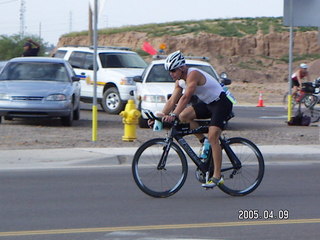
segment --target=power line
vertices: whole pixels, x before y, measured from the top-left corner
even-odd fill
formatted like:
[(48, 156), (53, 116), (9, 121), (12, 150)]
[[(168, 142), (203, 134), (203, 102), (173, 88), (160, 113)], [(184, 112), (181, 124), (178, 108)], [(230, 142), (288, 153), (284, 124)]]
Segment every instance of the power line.
[(21, 0), (20, 9), (20, 37), (22, 38), (24, 36), (25, 24), (25, 10), (26, 12), (25, 4), (25, 0)]
[(72, 32), (72, 19), (73, 21), (72, 16), (72, 11), (70, 11), (69, 14), (69, 32)]
[(6, 0), (4, 1), (0, 1), (0, 5), (3, 4), (5, 4), (15, 2), (19, 0)]

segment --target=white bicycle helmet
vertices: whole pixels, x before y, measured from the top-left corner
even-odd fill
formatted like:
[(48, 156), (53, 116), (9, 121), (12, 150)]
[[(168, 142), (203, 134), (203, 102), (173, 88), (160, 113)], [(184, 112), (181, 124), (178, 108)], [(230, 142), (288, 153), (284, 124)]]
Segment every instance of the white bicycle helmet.
[(301, 63), (300, 66), (300, 68), (307, 69), (308, 67), (308, 65), (304, 63)]
[(176, 51), (176, 52), (171, 53), (166, 59), (164, 66), (167, 71), (170, 71), (178, 68), (185, 65), (185, 59), (183, 55), (180, 51)]

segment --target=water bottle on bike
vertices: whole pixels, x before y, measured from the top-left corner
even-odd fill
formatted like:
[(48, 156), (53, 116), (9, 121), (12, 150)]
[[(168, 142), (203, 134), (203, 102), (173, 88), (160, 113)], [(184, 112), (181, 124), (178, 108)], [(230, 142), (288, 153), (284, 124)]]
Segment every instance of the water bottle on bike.
[(210, 144), (209, 140), (206, 138), (205, 137), (203, 144), (200, 156), (201, 159), (206, 159), (208, 157), (208, 153), (211, 145)]

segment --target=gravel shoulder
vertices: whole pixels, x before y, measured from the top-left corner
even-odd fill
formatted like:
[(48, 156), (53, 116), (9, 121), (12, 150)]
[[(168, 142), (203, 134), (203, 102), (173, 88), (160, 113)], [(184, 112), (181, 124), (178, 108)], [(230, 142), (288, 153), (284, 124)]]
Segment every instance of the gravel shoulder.
[[(59, 120), (25, 120), (3, 121), (0, 125), (0, 149), (30, 149), (65, 148), (93, 148), (122, 147), (138, 147), (144, 142), (154, 137), (165, 137), (165, 131), (158, 132), (154, 132), (150, 129), (141, 129), (137, 126), (137, 139), (132, 142), (121, 141), (124, 134), (122, 119), (119, 115), (109, 115), (99, 110), (98, 119), (98, 141), (92, 142), (92, 133), (91, 110), (87, 108), (81, 111), (81, 120), (75, 121), (73, 127), (62, 127)], [(223, 132), (228, 137), (244, 137), (249, 139), (259, 145), (298, 145), (319, 144), (320, 134), (318, 124), (306, 127), (300, 126), (288, 126), (285, 122), (285, 118), (277, 119), (262, 119), (240, 118), (236, 116), (229, 123), (227, 130)], [(239, 105), (248, 105), (257, 106), (260, 91), (263, 95), (263, 99), (267, 110), (269, 106), (282, 105), (283, 94), (287, 91), (287, 83), (273, 83), (269, 85), (254, 83), (237, 83), (229, 85), (230, 89), (235, 96)], [(194, 145), (199, 145), (194, 136), (188, 136), (187, 139)]]
[[(33, 149), (68, 148), (87, 148), (128, 147), (137, 147), (147, 140), (156, 137), (165, 137), (165, 131), (158, 132), (154, 132), (150, 129), (141, 129), (137, 126), (137, 140), (130, 142), (122, 141), (123, 131), (123, 125), (121, 117), (117, 115), (109, 115), (103, 112), (99, 112), (98, 131), (98, 141), (92, 142), (92, 124), (90, 119), (83, 119), (74, 122), (74, 127), (62, 127), (59, 120), (50, 120), (46, 121), (34, 120), (25, 120), (3, 121), (0, 125), (0, 140), (1, 142), (0, 149), (4, 150), (9, 149)], [(239, 118), (235, 117), (230, 121), (227, 130), (223, 132), (228, 137), (232, 137), (239, 136), (247, 138), (259, 145), (294, 145), (319, 144), (319, 127), (316, 125), (306, 127), (294, 126), (289, 126), (285, 123), (285, 119), (261, 119)], [(199, 145), (193, 136), (188, 136), (188, 140), (193, 144)], [(87, 114), (90, 115), (89, 110)]]

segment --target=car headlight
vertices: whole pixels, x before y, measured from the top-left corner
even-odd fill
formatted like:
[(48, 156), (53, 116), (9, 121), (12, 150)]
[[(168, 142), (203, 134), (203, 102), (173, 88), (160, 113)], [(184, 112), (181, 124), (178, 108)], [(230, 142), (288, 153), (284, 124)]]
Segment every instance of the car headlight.
[(143, 101), (147, 102), (160, 103), (165, 103), (166, 101), (165, 96), (161, 95), (146, 95), (144, 96), (143, 97)]
[(53, 94), (51, 95), (50, 95), (47, 97), (46, 98), (47, 101), (63, 101), (67, 100), (67, 97), (63, 94)]
[(8, 94), (4, 93), (0, 93), (0, 100), (10, 100), (10, 96)]
[(120, 85), (134, 85), (135, 83), (133, 79), (133, 77), (125, 77), (120, 80)]

